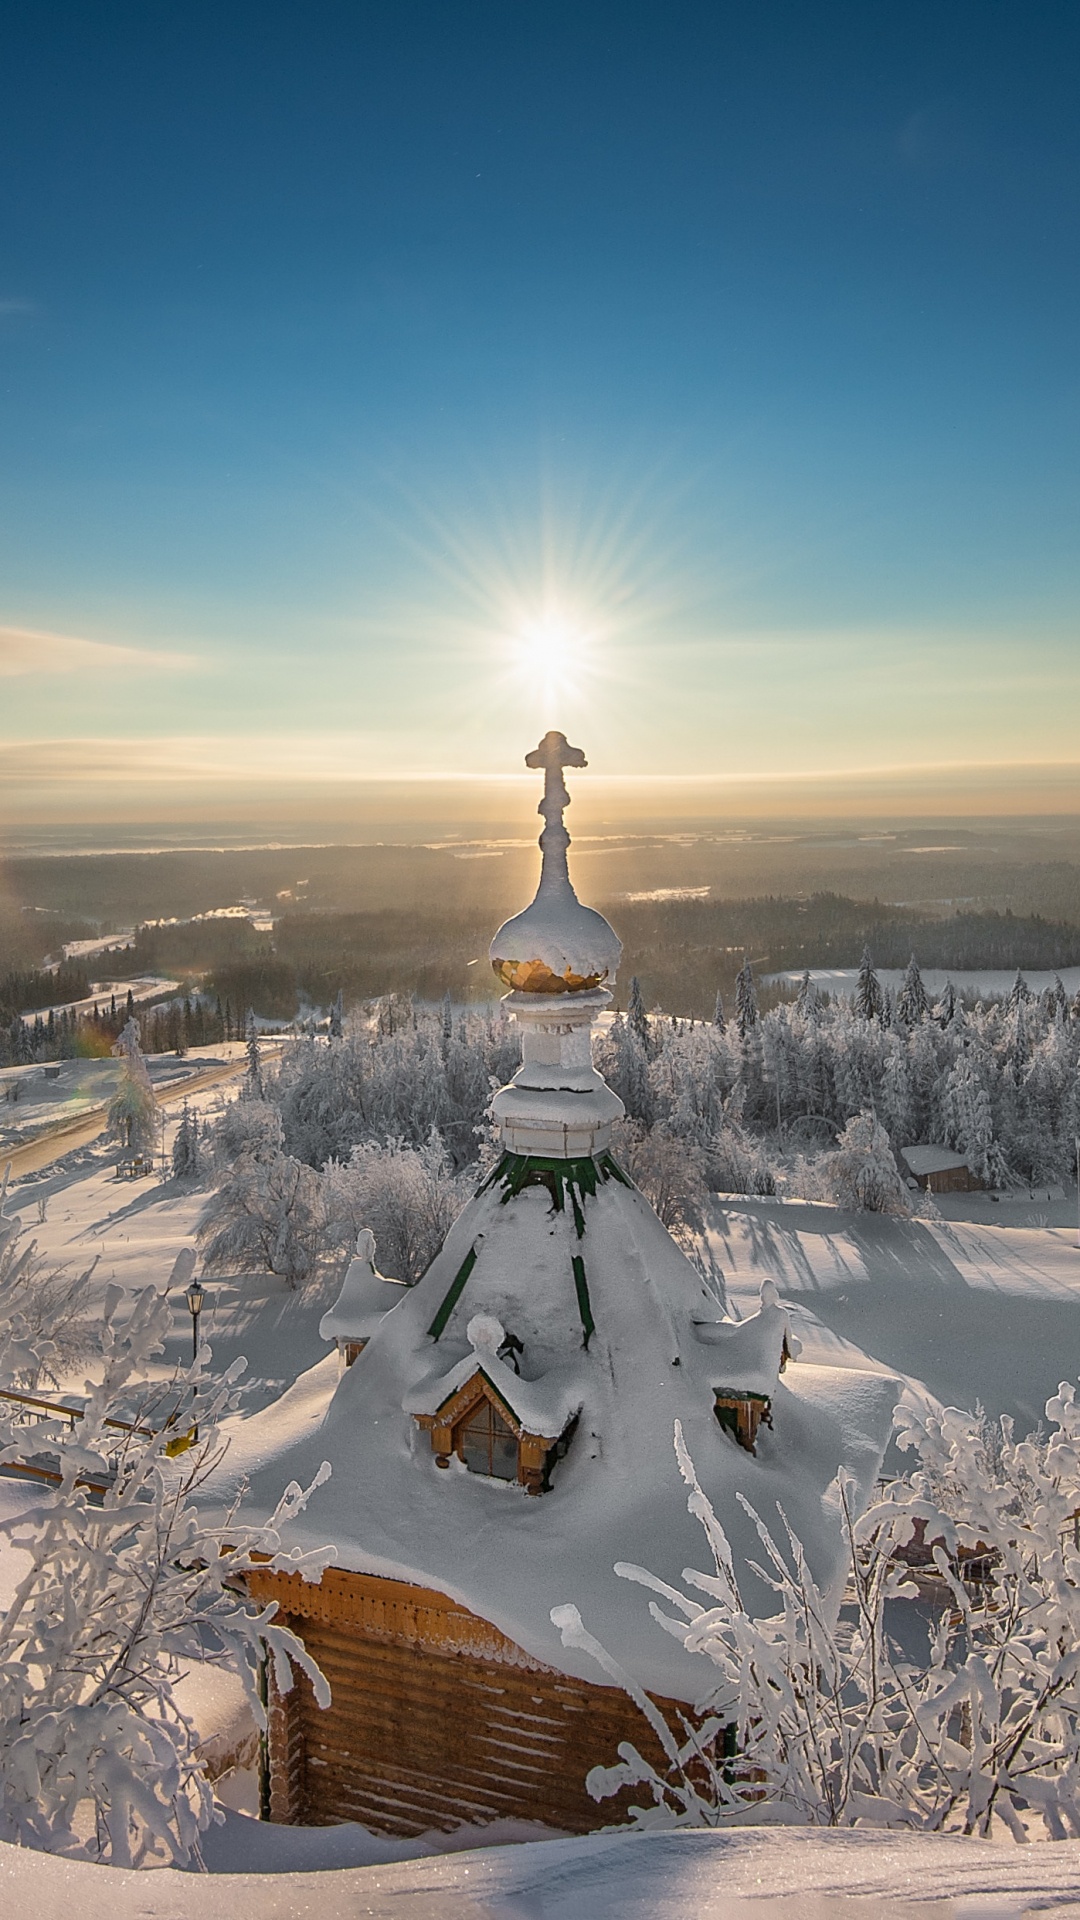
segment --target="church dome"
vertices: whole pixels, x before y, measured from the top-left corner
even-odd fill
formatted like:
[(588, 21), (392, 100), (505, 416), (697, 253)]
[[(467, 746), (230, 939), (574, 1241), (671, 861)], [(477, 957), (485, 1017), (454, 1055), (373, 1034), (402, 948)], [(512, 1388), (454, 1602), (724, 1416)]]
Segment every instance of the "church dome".
[(549, 732), (536, 750), (526, 756), (526, 766), (545, 769), (545, 793), (538, 809), (546, 823), (540, 839), (543, 861), (539, 886), (532, 904), (502, 925), (491, 944), (490, 955), (494, 971), (506, 987), (521, 993), (550, 995), (582, 993), (612, 984), (623, 949), (617, 936), (603, 915), (580, 904), (569, 878), (566, 855), (570, 840), (561, 816), (570, 799), (561, 774), (564, 766), (584, 767), (587, 763), (581, 750), (569, 746), (562, 733)]

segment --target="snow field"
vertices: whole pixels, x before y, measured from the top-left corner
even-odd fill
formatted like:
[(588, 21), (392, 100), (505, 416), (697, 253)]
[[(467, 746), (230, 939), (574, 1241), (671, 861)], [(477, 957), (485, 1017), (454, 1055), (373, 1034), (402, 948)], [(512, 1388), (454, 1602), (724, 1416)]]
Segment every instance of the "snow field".
[(33, 1920), (113, 1920), (301, 1920), (481, 1920), (829, 1920), (836, 1914), (860, 1920), (1030, 1920), (1047, 1910), (1064, 1920), (1080, 1916), (1080, 1842), (1026, 1848), (934, 1836), (756, 1827), (735, 1830), (592, 1836), (408, 1859), (366, 1865), (310, 1871), (310, 1845), (317, 1835), (329, 1858), (346, 1851), (350, 1829), (262, 1829), (271, 1838), (296, 1842), (295, 1864), (260, 1873), (245, 1853), (246, 1830), (258, 1824), (234, 1817), (226, 1829), (238, 1870), (216, 1869), (200, 1880), (174, 1870), (140, 1873), (77, 1863), (0, 1845), (0, 1903), (5, 1913), (31, 1915)]

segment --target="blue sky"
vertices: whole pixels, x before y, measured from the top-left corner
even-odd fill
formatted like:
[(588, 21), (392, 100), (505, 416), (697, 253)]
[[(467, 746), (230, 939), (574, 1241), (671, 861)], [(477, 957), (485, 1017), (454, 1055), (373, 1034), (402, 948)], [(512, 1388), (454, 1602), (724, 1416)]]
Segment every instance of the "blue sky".
[(180, 781), (222, 771), (286, 780), (510, 771), (542, 726), (564, 724), (603, 772), (767, 777), (960, 764), (1071, 762), (1079, 679), (1078, 13), (1066, 4), (605, 4), (453, 0), (453, 4), (38, 4), (8, 15), (0, 58), (0, 795), (58, 780), (74, 796), (121, 775), (136, 793), (164, 754)]

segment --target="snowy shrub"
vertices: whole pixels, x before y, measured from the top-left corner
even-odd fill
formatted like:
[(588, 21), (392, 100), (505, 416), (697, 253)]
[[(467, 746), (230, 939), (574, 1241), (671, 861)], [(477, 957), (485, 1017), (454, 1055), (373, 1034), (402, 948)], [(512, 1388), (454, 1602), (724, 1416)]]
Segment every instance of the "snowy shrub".
[(334, 1241), (351, 1247), (360, 1228), (368, 1227), (374, 1232), (385, 1271), (394, 1278), (412, 1284), (421, 1277), (441, 1247), (449, 1228), (470, 1196), (473, 1182), (455, 1171), (448, 1150), (435, 1132), (421, 1147), (410, 1146), (398, 1138), (384, 1145), (371, 1141), (355, 1147), (347, 1163), (331, 1163), (324, 1176), (326, 1214)]
[(703, 1154), (693, 1143), (677, 1138), (662, 1124), (647, 1130), (642, 1124), (623, 1120), (613, 1128), (612, 1145), (616, 1157), (667, 1228), (677, 1236), (700, 1233), (702, 1225), (702, 1211), (707, 1195)]
[(213, 1142), (215, 1163), (219, 1170), (228, 1171), (243, 1161), (268, 1165), (282, 1153), (284, 1137), (281, 1115), (278, 1107), (268, 1100), (245, 1093), (228, 1105), (214, 1130)]
[(886, 1132), (871, 1112), (862, 1112), (848, 1122), (838, 1140), (836, 1152), (828, 1157), (823, 1171), (831, 1196), (839, 1207), (849, 1210), (905, 1215), (911, 1212), (910, 1202)]
[(76, 1274), (41, 1257), (33, 1240), (22, 1245), (23, 1226), (7, 1212), (8, 1172), (0, 1186), (0, 1301), (6, 1324), (19, 1326), (18, 1349), (9, 1341), (7, 1360), (17, 1390), (32, 1392), (56, 1385), (62, 1373), (99, 1350), (101, 1334), (90, 1308), (90, 1284), (97, 1261)]
[[(633, 1784), (646, 1786), (653, 1805), (635, 1811), (638, 1824), (707, 1825), (768, 1812), (810, 1824), (896, 1826), (988, 1836), (996, 1818), (1020, 1841), (1035, 1820), (1050, 1839), (1080, 1836), (1080, 1416), (1073, 1388), (1064, 1384), (1045, 1409), (1052, 1431), (1017, 1442), (1007, 1420), (995, 1435), (974, 1415), (899, 1415), (900, 1443), (920, 1456), (919, 1470), (887, 1485), (875, 1505), (859, 1518), (848, 1479), (834, 1483), (849, 1565), (847, 1591), (840, 1613), (813, 1580), (803, 1549), (779, 1510), (775, 1527), (739, 1498), (756, 1527), (762, 1553), (749, 1568), (775, 1595), (775, 1612), (760, 1620), (748, 1610), (725, 1531), (699, 1483), (677, 1427), (676, 1448), (690, 1502), (710, 1544), (712, 1571), (683, 1575), (689, 1592), (679, 1591), (637, 1566), (621, 1565), (615, 1571), (649, 1590), (655, 1622), (708, 1662), (700, 1715), (674, 1729), (587, 1629), (573, 1605), (552, 1611), (565, 1643), (585, 1650), (635, 1699), (662, 1744), (667, 1765), (657, 1770), (626, 1742), (617, 1765), (592, 1770), (587, 1785), (598, 1800)], [(915, 1598), (920, 1590), (935, 1608), (924, 1662), (907, 1657), (889, 1632), (891, 1603)]]
[[(100, 1379), (87, 1387), (80, 1421), (49, 1414), (28, 1427), (8, 1402), (0, 1419), (0, 1462), (16, 1462), (30, 1451), (57, 1475), (32, 1506), (0, 1524), (0, 1535), (23, 1562), (12, 1599), (0, 1613), (0, 1839), (17, 1844), (127, 1866), (186, 1864), (198, 1857), (199, 1834), (215, 1818), (211, 1791), (197, 1761), (197, 1731), (178, 1705), (174, 1690), (184, 1661), (239, 1670), (258, 1724), (266, 1724), (258, 1680), (262, 1660), (269, 1654), (279, 1685), (290, 1687), (294, 1662), (308, 1673), (325, 1703), (326, 1686), (296, 1638), (242, 1598), (243, 1577), (256, 1558), (315, 1577), (327, 1557), (282, 1554), (279, 1530), (308, 1498), (294, 1484), (267, 1525), (251, 1530), (234, 1509), (212, 1526), (201, 1518), (194, 1499), (222, 1451), (218, 1422), (235, 1407), (240, 1361), (219, 1381), (210, 1376), (206, 1348), (189, 1373), (151, 1384), (145, 1378), (171, 1325), (171, 1303), (151, 1289), (132, 1298), (111, 1287), (104, 1306)], [(18, 1287), (0, 1286), (0, 1387), (21, 1380), (37, 1342), (22, 1313)]]
[(313, 1274), (322, 1252), (325, 1215), (321, 1175), (291, 1156), (280, 1151), (265, 1159), (246, 1154), (224, 1170), (201, 1215), (198, 1234), (207, 1272), (270, 1271), (295, 1289)]

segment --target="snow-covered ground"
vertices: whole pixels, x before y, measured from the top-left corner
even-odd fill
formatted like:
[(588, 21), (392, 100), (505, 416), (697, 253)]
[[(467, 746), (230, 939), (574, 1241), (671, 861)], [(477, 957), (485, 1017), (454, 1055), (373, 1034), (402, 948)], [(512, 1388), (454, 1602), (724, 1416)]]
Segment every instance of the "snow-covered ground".
[[(921, 969), (921, 978), (928, 996), (933, 999), (941, 995), (948, 980), (962, 999), (985, 1000), (1007, 997), (1016, 978), (1016, 970), (965, 970)], [(820, 989), (834, 996), (850, 997), (854, 993), (859, 973), (859, 968), (830, 969), (810, 968), (811, 981)], [(1022, 970), (1030, 991), (1037, 995), (1052, 986), (1059, 977), (1066, 993), (1072, 998), (1080, 989), (1080, 967), (1063, 968), (1059, 975), (1052, 971)], [(786, 986), (794, 993), (803, 977), (803, 970), (795, 969), (765, 976), (765, 983)], [(895, 995), (905, 978), (904, 969), (875, 969), (880, 983)]]
[(735, 1831), (593, 1836), (408, 1859), (358, 1866), (309, 1871), (315, 1833), (329, 1858), (342, 1851), (342, 1829), (262, 1829), (268, 1840), (294, 1840), (296, 1867), (261, 1872), (244, 1865), (244, 1827), (259, 1832), (255, 1822), (235, 1821), (230, 1836), (239, 1869), (196, 1879), (173, 1870), (140, 1873), (81, 1864), (0, 1845), (0, 1902), (3, 1912), (50, 1920), (166, 1920), (293, 1920), (318, 1913), (319, 1920), (578, 1920), (828, 1920), (836, 1913), (857, 1920), (911, 1920), (923, 1915), (952, 1920), (1024, 1920), (1049, 1911), (1064, 1920), (1080, 1916), (1080, 1842), (1024, 1847), (946, 1837), (753, 1827)]

